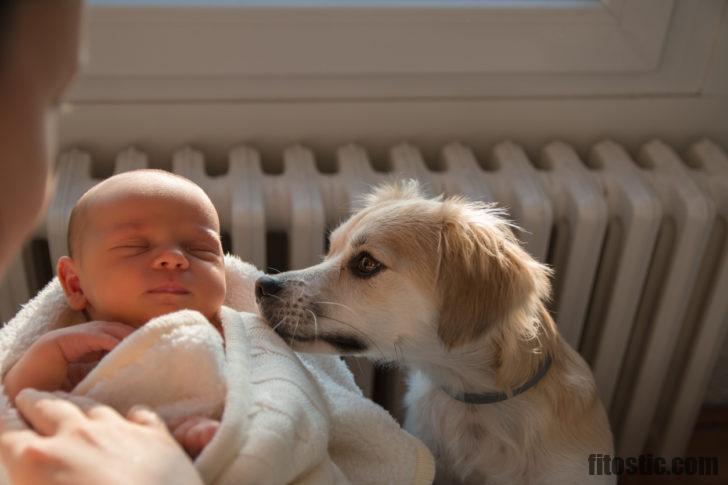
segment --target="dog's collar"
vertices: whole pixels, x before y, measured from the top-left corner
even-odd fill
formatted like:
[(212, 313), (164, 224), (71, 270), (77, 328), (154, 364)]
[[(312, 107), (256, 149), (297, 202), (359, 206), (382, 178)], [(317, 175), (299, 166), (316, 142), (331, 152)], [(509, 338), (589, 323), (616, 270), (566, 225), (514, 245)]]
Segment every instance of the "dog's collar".
[[(488, 404), (500, 402), (510, 398), (506, 393), (499, 392), (477, 393), (464, 393), (452, 394), (444, 390), (453, 398), (464, 403), (471, 404)], [(552, 362), (550, 356), (547, 355), (539, 369), (526, 383), (513, 390), (511, 398), (521, 394), (537, 384), (546, 374), (550, 367)]]

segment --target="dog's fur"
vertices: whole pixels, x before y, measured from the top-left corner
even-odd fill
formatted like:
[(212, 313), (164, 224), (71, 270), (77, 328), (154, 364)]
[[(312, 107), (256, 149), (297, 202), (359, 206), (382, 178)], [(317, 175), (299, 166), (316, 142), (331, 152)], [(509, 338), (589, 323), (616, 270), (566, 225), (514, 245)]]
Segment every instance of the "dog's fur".
[[(563, 341), (544, 304), (550, 293), (549, 270), (522, 250), (499, 209), (457, 198), (423, 199), (415, 182), (380, 187), (366, 199), (365, 207), (332, 233), (330, 250), (322, 263), (307, 269), (279, 274), (269, 278), (267, 290), (258, 288), (258, 307), (272, 326), (298, 350), (364, 355), (379, 361), (394, 362), (410, 368), (406, 428), (425, 442), (437, 458), (439, 483), (538, 484), (612, 483), (612, 477), (588, 476), (588, 456), (593, 453), (612, 453), (612, 436), (590, 370), (582, 358)], [(455, 401), (449, 394), (463, 392), (477, 393), (498, 391), (508, 393), (530, 379), (539, 369), (548, 354), (553, 364), (538, 385), (521, 394), (499, 403), (475, 405)]]

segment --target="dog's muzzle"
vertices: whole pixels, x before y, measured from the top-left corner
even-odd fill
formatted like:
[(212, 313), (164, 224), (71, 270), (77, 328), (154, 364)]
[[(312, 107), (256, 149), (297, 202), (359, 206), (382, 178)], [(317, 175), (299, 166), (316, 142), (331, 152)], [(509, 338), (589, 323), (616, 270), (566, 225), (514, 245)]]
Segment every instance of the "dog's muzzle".
[(337, 330), (317, 331), (315, 320), (319, 312), (317, 307), (309, 302), (302, 292), (305, 282), (298, 280), (291, 280), (274, 276), (265, 275), (257, 279), (255, 285), (255, 296), (261, 315), (274, 330), (279, 335), (291, 345), (295, 342), (302, 343), (310, 343), (318, 341), (326, 342), (342, 353), (360, 353), (367, 350), (367, 345), (355, 336)]

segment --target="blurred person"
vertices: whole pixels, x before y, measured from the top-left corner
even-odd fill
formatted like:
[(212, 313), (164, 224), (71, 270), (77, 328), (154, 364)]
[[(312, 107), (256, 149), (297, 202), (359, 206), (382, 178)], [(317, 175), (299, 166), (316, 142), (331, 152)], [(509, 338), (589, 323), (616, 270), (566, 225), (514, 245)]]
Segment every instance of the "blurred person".
[[(52, 188), (51, 162), (55, 154), (56, 116), (64, 93), (78, 69), (80, 36), (83, 5), (82, 0), (1, 0), (0, 5), (0, 277), (46, 208)], [(28, 389), (17, 394), (16, 405), (24, 420), (16, 415), (4, 415), (0, 421), (0, 455), (11, 483), (64, 483), (73, 484), (120, 483), (153, 484), (159, 483), (200, 484), (201, 480), (182, 448), (177, 444), (157, 415), (143, 407), (133, 408), (125, 418), (108, 407), (80, 398), (62, 399), (48, 393)]]

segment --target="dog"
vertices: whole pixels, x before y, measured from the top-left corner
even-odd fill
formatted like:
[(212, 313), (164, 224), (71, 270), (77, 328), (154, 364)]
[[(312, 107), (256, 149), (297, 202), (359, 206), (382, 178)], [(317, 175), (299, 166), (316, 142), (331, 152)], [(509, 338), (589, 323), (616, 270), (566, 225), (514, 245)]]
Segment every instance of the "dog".
[(557, 484), (615, 483), (614, 476), (589, 474), (590, 454), (613, 455), (613, 439), (589, 366), (561, 337), (545, 305), (550, 295), (550, 269), (533, 259), (519, 244), (502, 209), (456, 197), (425, 199), (414, 181), (378, 187), (364, 201), (364, 207), (331, 233), (329, 250), (321, 263), (306, 269), (260, 277), (256, 283), (256, 297), (260, 312), (277, 333), (298, 351), (357, 355), (409, 368), (405, 428), (426, 443), (437, 459), (436, 483)]

